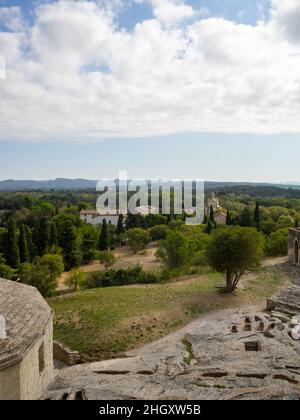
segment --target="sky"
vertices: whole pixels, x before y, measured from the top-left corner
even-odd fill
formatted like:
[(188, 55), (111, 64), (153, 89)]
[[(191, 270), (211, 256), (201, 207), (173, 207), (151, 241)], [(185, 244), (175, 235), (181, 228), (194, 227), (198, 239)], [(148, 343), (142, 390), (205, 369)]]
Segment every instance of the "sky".
[(287, 182), (300, 181), (297, 158), (300, 154), (300, 0), (52, 0), (0, 0), (0, 179), (50, 179), (58, 177), (98, 179), (105, 177), (116, 177), (119, 170), (126, 170), (131, 177), (202, 178), (212, 180)]

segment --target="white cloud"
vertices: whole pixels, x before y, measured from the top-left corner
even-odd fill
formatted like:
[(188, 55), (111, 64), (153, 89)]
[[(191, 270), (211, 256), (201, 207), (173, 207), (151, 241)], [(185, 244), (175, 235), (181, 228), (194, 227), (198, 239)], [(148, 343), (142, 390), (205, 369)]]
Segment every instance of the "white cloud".
[(22, 19), (21, 12), (19, 7), (0, 7), (0, 23), (2, 23), (7, 29), (15, 31), (20, 31), (24, 30), (24, 25)]
[(185, 4), (179, 0), (151, 0), (153, 7), (153, 12), (155, 17), (162, 22), (167, 23), (172, 23), (180, 21), (184, 19), (190, 18), (194, 15), (194, 11), (192, 7)]
[[(278, 0), (274, 1), (270, 23), (259, 22), (256, 26), (238, 24), (219, 18), (195, 18), (184, 25), (167, 24), (165, 15), (141, 22), (130, 32), (116, 28), (111, 11), (95, 2), (64, 0), (38, 7), (34, 24), (23, 32), (0, 32), (0, 53), (6, 58), (7, 72), (6, 80), (0, 80), (0, 140), (12, 139), (46, 141), (57, 138), (86, 141), (114, 137), (143, 136), (192, 131), (197, 132), (210, 131), (259, 133), (300, 132), (300, 49), (297, 30), (293, 27), (294, 15), (300, 11), (300, 1), (286, 0), (293, 3), (293, 13)], [(173, 22), (188, 15), (181, 11)], [(172, 2), (177, 7), (184, 6), (184, 2)]]
[(295, 43), (300, 44), (300, 0), (272, 0), (273, 11), (272, 16), (274, 25), (276, 30), (280, 32), (280, 34), (285, 36), (289, 41)]

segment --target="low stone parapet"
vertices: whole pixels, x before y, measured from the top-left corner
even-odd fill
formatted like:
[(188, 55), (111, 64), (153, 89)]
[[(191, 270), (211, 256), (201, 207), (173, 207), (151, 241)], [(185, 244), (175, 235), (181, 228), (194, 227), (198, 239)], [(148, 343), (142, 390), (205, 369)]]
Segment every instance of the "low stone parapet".
[(53, 342), (53, 357), (63, 363), (69, 366), (72, 366), (78, 364), (80, 360), (80, 356), (78, 352), (70, 350), (69, 348), (62, 344), (58, 342)]

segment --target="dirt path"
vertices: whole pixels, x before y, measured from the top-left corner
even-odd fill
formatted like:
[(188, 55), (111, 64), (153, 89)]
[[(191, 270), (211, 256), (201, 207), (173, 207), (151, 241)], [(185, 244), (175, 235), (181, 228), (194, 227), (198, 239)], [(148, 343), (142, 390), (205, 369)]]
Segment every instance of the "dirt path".
[[(162, 265), (155, 255), (157, 248), (155, 243), (152, 243), (145, 251), (133, 254), (131, 249), (128, 247), (119, 248), (113, 252), (116, 260), (111, 269), (126, 269), (138, 264), (142, 266), (145, 271), (158, 270)], [(277, 257), (275, 258), (269, 258), (264, 260), (262, 266), (264, 268), (268, 268), (283, 264), (287, 261), (287, 257)], [(88, 273), (99, 271), (103, 271), (104, 267), (97, 260), (89, 264), (81, 266), (80, 268), (83, 272)], [(65, 281), (70, 273), (65, 272), (59, 277), (57, 290), (62, 291), (67, 290), (65, 283)], [(257, 276), (257, 273), (248, 273), (241, 280), (239, 286), (242, 289), (246, 287), (248, 281)], [(199, 276), (182, 276), (177, 282), (184, 282), (189, 281), (194, 282), (199, 280)], [(131, 287), (138, 287), (138, 285), (128, 286)], [(144, 287), (144, 284), (139, 286)]]

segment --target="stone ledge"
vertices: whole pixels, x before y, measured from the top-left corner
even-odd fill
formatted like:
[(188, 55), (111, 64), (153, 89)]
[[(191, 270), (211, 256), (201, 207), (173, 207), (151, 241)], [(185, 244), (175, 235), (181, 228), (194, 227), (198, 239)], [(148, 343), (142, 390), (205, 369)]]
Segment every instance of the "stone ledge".
[(77, 364), (80, 360), (80, 356), (78, 352), (70, 350), (69, 348), (62, 344), (58, 342), (54, 341), (53, 344), (53, 357), (63, 363), (69, 366), (73, 366)]

